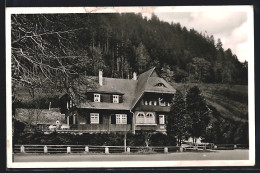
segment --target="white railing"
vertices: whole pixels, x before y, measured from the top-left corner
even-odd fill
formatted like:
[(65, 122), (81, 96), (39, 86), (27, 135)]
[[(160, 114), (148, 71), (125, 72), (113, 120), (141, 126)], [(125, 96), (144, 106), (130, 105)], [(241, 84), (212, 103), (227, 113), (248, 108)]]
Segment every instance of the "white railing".
[(76, 145), (14, 145), (13, 149), (14, 153), (46, 153), (44, 154), (51, 153), (49, 154), (56, 153), (103, 153), (107, 154), (112, 153), (134, 153), (153, 152), (164, 153), (181, 151), (181, 147), (175, 146), (152, 146), (148, 147), (132, 146), (125, 146), (127, 147), (121, 146), (106, 146)]
[(102, 153), (106, 154), (113, 153), (144, 153), (148, 152), (161, 153), (190, 151), (195, 150), (197, 151), (202, 150), (223, 150), (244, 149), (248, 149), (248, 145), (244, 144), (219, 144), (215, 145), (211, 143), (207, 143), (209, 144), (202, 144), (186, 146), (151, 146), (147, 147), (141, 146), (103, 146), (81, 145), (14, 145), (13, 150), (14, 153), (43, 153), (47, 154), (48, 153), (52, 154), (63, 153), (86, 153), (84, 154), (91, 153)]

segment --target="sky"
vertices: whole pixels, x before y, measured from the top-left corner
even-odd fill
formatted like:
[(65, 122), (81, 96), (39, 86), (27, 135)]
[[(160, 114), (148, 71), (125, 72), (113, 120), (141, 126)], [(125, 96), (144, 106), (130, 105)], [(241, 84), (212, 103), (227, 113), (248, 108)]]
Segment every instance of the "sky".
[[(244, 62), (246, 59), (248, 62), (248, 56), (250, 56), (250, 47), (252, 44), (249, 39), (252, 28), (249, 21), (248, 12), (241, 8), (232, 6), (232, 7), (183, 7), (159, 7), (154, 9), (154, 13), (160, 20), (165, 21), (170, 23), (173, 22), (175, 23), (180, 22), (181, 26), (185, 26), (188, 30), (193, 28), (199, 32), (206, 35), (213, 35), (216, 43), (218, 38), (220, 38), (222, 42), (223, 46), (225, 50), (229, 48), (232, 50), (232, 53), (237, 55), (239, 61)], [(147, 13), (143, 15), (149, 18), (151, 15)]]
[(161, 20), (167, 22), (180, 23), (182, 27), (186, 27), (188, 29), (194, 29), (201, 33), (209, 36), (213, 35), (216, 43), (217, 43), (218, 37), (221, 41), (225, 50), (230, 48), (233, 54), (236, 54), (239, 61), (244, 62), (244, 61), (254, 57), (253, 52), (254, 47), (253, 44), (253, 8), (250, 6), (170, 6), (166, 7), (107, 7), (109, 8), (95, 7), (85, 8), (85, 11), (92, 12), (102, 13), (107, 12), (111, 13), (116, 12), (122, 13), (129, 12), (142, 13), (143, 16), (150, 19), (153, 12)]

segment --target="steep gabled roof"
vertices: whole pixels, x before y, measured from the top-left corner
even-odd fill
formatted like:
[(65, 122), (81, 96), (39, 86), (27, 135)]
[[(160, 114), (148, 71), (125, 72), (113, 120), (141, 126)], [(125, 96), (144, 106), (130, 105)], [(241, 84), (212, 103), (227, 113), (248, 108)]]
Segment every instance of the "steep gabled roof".
[(104, 109), (123, 110), (130, 110), (133, 101), (135, 97), (135, 93), (137, 82), (136, 80), (121, 79), (115, 78), (109, 78), (103, 77), (103, 85), (98, 87), (99, 88), (89, 90), (89, 92), (105, 93), (116, 94), (120, 95), (120, 94), (124, 95), (123, 103), (115, 104), (116, 103), (96, 102), (90, 102), (86, 101), (82, 102), (78, 105), (77, 104), (78, 108), (83, 108), (100, 109)]
[[(89, 102), (85, 99), (77, 104), (78, 109), (79, 108), (104, 109), (123, 110), (132, 110), (145, 92), (173, 93), (177, 92), (173, 87), (160, 77), (154, 67), (151, 69), (143, 73), (138, 76), (137, 80), (121, 79), (115, 78), (111, 78), (103, 77), (103, 86), (96, 85), (96, 87), (78, 87), (88, 92), (106, 93), (113, 94), (124, 95), (123, 103), (115, 104), (116, 103), (98, 102)], [(98, 83), (98, 77), (92, 77), (94, 76), (87, 77), (85, 76), (83, 80), (89, 81), (86, 83)], [(159, 82), (160, 86), (156, 86)]]
[(133, 103), (131, 109), (135, 106), (142, 96), (144, 92), (148, 79), (151, 75), (155, 69), (155, 67), (139, 75), (137, 79), (138, 81), (135, 94), (135, 100), (134, 98)]

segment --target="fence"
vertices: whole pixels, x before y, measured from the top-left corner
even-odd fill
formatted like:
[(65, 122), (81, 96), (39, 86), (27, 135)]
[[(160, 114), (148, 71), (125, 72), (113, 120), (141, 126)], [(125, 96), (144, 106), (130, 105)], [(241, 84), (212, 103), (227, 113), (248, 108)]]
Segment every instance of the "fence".
[(181, 147), (175, 146), (159, 147), (153, 146), (146, 148), (148, 147), (131, 146), (127, 146), (126, 148), (123, 146), (96, 146), (76, 145), (14, 145), (13, 152), (16, 153), (48, 153), (52, 154), (57, 153), (106, 153), (104, 154), (113, 153), (125, 153), (123, 152), (130, 153), (134, 153), (151, 152), (164, 153), (173, 152), (177, 152), (181, 150)]
[(88, 145), (90, 146), (82, 145), (14, 145), (13, 152), (16, 153), (47, 153), (51, 154), (66, 153), (103, 153), (107, 154), (112, 153), (145, 153), (149, 152), (156, 153), (162, 153), (181, 152), (194, 151), (217, 150), (223, 150), (244, 149), (248, 149), (248, 145), (242, 144), (216, 144), (218, 145), (210, 144), (199, 144), (197, 145), (193, 145), (178, 147), (180, 146), (152, 146), (148, 147), (132, 146), (94, 146)]
[(249, 147), (249, 145), (247, 144), (216, 144), (214, 147), (215, 150), (227, 150), (242, 149), (248, 149)]

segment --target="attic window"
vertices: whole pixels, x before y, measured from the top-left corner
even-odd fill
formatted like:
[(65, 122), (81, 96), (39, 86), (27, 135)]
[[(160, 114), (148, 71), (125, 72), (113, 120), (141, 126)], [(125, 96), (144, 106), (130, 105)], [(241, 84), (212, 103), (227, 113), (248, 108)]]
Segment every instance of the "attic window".
[(95, 92), (94, 97), (94, 102), (100, 102), (100, 94), (96, 94)]
[(113, 95), (113, 103), (119, 103), (119, 95)]
[(154, 86), (159, 87), (167, 87), (162, 83), (158, 83)]

